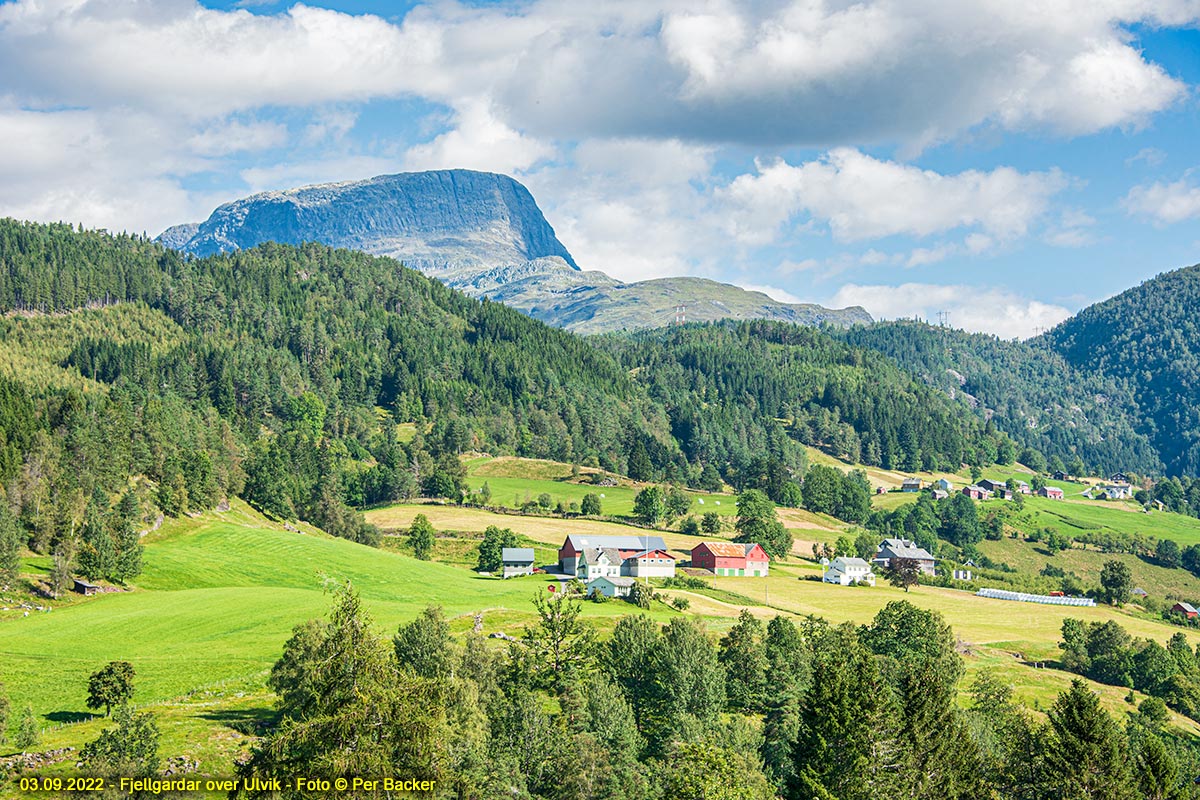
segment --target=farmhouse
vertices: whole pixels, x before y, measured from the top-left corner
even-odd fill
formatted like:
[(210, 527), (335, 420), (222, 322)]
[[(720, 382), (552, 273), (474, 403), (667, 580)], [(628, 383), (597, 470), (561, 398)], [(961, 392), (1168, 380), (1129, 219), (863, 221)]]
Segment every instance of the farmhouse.
[(875, 566), (881, 568), (890, 568), (893, 559), (910, 559), (917, 562), (922, 573), (929, 575), (935, 575), (935, 557), (923, 548), (919, 547), (915, 542), (902, 539), (890, 538), (884, 540), (878, 547), (877, 552), (871, 563)]
[(635, 582), (633, 578), (620, 576), (600, 576), (587, 582), (586, 587), (588, 595), (594, 590), (598, 590), (601, 594), (607, 597), (628, 597)]
[(1200, 612), (1190, 604), (1183, 602), (1178, 602), (1170, 608), (1170, 612), (1182, 614), (1189, 620), (1197, 618), (1197, 617)]
[(715, 575), (767, 577), (769, 568), (769, 557), (758, 543), (702, 542), (691, 551), (691, 562), (693, 567), (711, 570)]
[(535, 551), (531, 548), (502, 548), (503, 577), (508, 578), (523, 575), (528, 575), (533, 573), (535, 557)]
[(901, 485), (901, 491), (909, 493), (921, 491), (922, 483), (921, 479), (914, 477), (909, 477), (904, 480)]
[(1057, 470), (1052, 473), (1051, 478), (1058, 481), (1064, 481), (1069, 480), (1069, 476), (1063, 470)]
[(1058, 487), (1044, 486), (1037, 492), (1041, 496), (1050, 499), (1062, 500), (1064, 497), (1064, 490)]
[(1109, 482), (1115, 484), (1127, 484), (1131, 483), (1130, 479), (1124, 472), (1117, 472), (1109, 476)]
[(621, 575), (623, 559), (619, 550), (612, 548), (589, 547), (584, 549), (577, 561), (576, 575), (580, 580), (589, 581), (600, 576), (615, 577)]
[(622, 574), (634, 577), (675, 577), (676, 558), (664, 550), (656, 549), (629, 554), (622, 552)]
[(1104, 485), (1099, 487), (1099, 494), (1110, 500), (1119, 500), (1130, 499), (1133, 494), (1133, 489), (1131, 485), (1127, 484), (1118, 484), (1117, 483)]
[(982, 479), (976, 484), (980, 487), (991, 492), (995, 493), (1000, 490), (1007, 488), (1007, 484), (1005, 481), (1001, 481), (988, 479)]
[(985, 500), (992, 498), (992, 492), (978, 485), (968, 485), (961, 490), (963, 494), (975, 500)]
[(951, 481), (945, 478), (941, 478), (933, 483), (932, 485), (935, 490), (939, 490), (948, 493), (953, 491), (954, 487)]
[(558, 552), (560, 569), (565, 574), (578, 574), (578, 562), (585, 548), (607, 548), (634, 553), (657, 550), (666, 551), (666, 546), (661, 536), (591, 536), (570, 534)]
[(841, 585), (849, 585), (853, 583), (865, 583), (871, 586), (875, 586), (875, 575), (866, 561), (857, 557), (847, 557), (839, 556), (830, 563), (823, 577), (823, 582)]

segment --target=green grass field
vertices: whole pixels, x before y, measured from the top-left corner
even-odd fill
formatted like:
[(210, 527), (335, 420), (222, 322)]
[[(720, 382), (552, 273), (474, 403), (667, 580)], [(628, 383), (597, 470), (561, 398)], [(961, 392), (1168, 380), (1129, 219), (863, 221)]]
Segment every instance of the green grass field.
[[(530, 598), (554, 578), (539, 575), (505, 582), (471, 572), (478, 535), (489, 523), (511, 528), (537, 547), (540, 559), (550, 563), (567, 532), (637, 535), (643, 530), (611, 522), (504, 515), (453, 506), (407, 504), (370, 511), (369, 518), (386, 529), (405, 528), (417, 513), (425, 513), (441, 532), (434, 553), (449, 563), (421, 562), (407, 556), (402, 537), (390, 537), (384, 549), (372, 549), (328, 537), (306, 526), (298, 533), (266, 520), (239, 503), (229, 513), (174, 520), (146, 539), (145, 570), (133, 591), (70, 599), (49, 611), (0, 620), (0, 675), (16, 710), (31, 702), (44, 726), (42, 747), (78, 746), (94, 737), (104, 722), (89, 719), (85, 703), (87, 675), (111, 660), (130, 660), (138, 671), (136, 704), (157, 714), (164, 731), (163, 756), (183, 754), (202, 759), (220, 773), (247, 740), (237, 726), (269, 718), (273, 700), (263, 681), (294, 625), (326, 612), (328, 582), (350, 580), (358, 588), (379, 629), (386, 635), (430, 602), (445, 606), (458, 634), (470, 629), (474, 613), (483, 611), (485, 632), (516, 633), (533, 618)], [(1026, 702), (1045, 707), (1072, 676), (1029, 666), (1027, 661), (1054, 659), (1062, 618), (1116, 619), (1134, 634), (1164, 641), (1179, 629), (1108, 609), (1071, 609), (987, 600), (959, 591), (919, 587), (909, 594), (882, 584), (872, 589), (829, 586), (806, 579), (820, 568), (809, 561), (793, 558), (773, 565), (770, 579), (718, 577), (709, 591), (683, 592), (692, 603), (689, 613), (702, 617), (715, 636), (728, 628), (744, 606), (763, 618), (782, 613), (864, 623), (889, 601), (903, 599), (942, 612), (962, 641), (969, 673), (987, 666), (999, 669)], [(632, 608), (624, 603), (585, 604), (584, 613), (603, 633)], [(797, 532), (825, 538), (837, 534), (836, 521), (790, 510)], [(665, 531), (668, 546), (682, 556), (699, 539)], [(1096, 686), (1112, 711), (1122, 708), (1120, 689)], [(664, 622), (678, 613), (658, 603), (652, 616)], [(29, 559), (30, 571), (47, 569), (46, 559)], [(1142, 515), (1099, 508), (1136, 519)]]
[[(578, 479), (571, 479), (571, 465), (548, 461), (510, 457), (479, 456), (465, 461), (470, 490), (478, 491), (486, 481), (491, 491), (493, 504), (515, 508), (537, 498), (541, 493), (550, 494), (553, 503), (578, 503), (588, 493), (601, 495), (602, 512), (606, 515), (621, 516), (632, 514), (635, 495), (645, 486), (622, 477), (620, 486), (595, 486), (589, 480), (598, 470), (583, 468)], [(698, 515), (710, 510), (727, 516), (736, 514), (735, 496), (729, 494), (688, 492), (695, 499), (690, 513)]]

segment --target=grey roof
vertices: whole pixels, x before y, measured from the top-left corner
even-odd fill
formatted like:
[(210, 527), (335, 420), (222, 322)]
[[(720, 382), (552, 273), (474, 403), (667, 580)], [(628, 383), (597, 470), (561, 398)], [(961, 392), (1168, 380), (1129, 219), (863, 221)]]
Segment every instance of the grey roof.
[(535, 551), (531, 548), (502, 548), (502, 562), (525, 562), (532, 563), (535, 559)]
[(581, 554), (583, 559), (587, 563), (593, 563), (599, 559), (601, 555), (607, 556), (611, 564), (620, 564), (622, 561), (619, 550), (611, 547), (588, 547), (583, 550)]
[(1200, 613), (1191, 605), (1185, 602), (1180, 602), (1176, 604), (1181, 608), (1188, 613)]
[(642, 551), (659, 549), (663, 550), (667, 549), (664, 541), (661, 536), (596, 536), (572, 534), (567, 536), (567, 542), (571, 543), (578, 552), (586, 548), (612, 548), (622, 550), (633, 550)]
[(635, 584), (635, 579), (631, 577), (619, 576), (599, 576), (589, 581), (589, 584), (600, 580), (604, 580), (609, 582), (616, 586), (625, 587), (630, 587)]
[(841, 561), (843, 565), (847, 567), (855, 566), (870, 569), (870, 564), (863, 559), (856, 557), (838, 557), (831, 563), (831, 567), (837, 568), (837, 562)]
[(914, 542), (902, 539), (888, 538), (879, 545), (875, 560), (895, 558), (905, 558), (923, 561), (929, 561), (936, 560), (934, 556), (924, 549), (918, 546)]

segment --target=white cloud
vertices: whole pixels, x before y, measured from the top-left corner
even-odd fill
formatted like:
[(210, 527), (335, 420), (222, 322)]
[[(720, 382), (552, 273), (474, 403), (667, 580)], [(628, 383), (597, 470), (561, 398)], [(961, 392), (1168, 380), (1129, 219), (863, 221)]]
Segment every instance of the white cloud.
[(1040, 329), (1050, 328), (1070, 316), (1070, 311), (1063, 307), (1027, 298), (1007, 289), (951, 284), (905, 283), (899, 286), (849, 284), (841, 288), (828, 303), (835, 307), (860, 305), (878, 319), (912, 318), (935, 319), (939, 311), (949, 312), (951, 326), (972, 331), (992, 333), (1003, 338), (1026, 338), (1033, 335)]
[(729, 253), (729, 245), (713, 218), (712, 198), (705, 185), (712, 167), (711, 148), (673, 141), (631, 140), (610, 140), (599, 142), (583, 142), (570, 153), (570, 163), (554, 164), (522, 176), (561, 240), (584, 268), (602, 270), (624, 281), (686, 274), (715, 275)]
[(204, 156), (217, 156), (239, 152), (256, 151), (279, 147), (287, 142), (288, 132), (286, 125), (261, 121), (245, 123), (237, 120), (230, 120), (208, 127), (190, 137), (187, 144), (194, 153)]
[(971, 170), (950, 176), (908, 165), (876, 159), (850, 148), (836, 148), (824, 158), (795, 166), (782, 161), (757, 165), (757, 173), (738, 176), (723, 192), (734, 210), (729, 222), (732, 234), (751, 245), (771, 242), (780, 226), (801, 211), (828, 224), (835, 238), (844, 241), (876, 239), (894, 235), (928, 236), (960, 228), (978, 228), (995, 238), (1006, 239), (1023, 236), (1045, 211), (1051, 197), (1064, 187), (1067, 181), (1058, 171), (1025, 173), (1004, 166), (988, 172)]
[(952, 244), (944, 243), (931, 248), (917, 248), (912, 251), (905, 263), (907, 267), (915, 267), (938, 263), (958, 252), (958, 247)]
[(758, 292), (766, 295), (770, 298), (780, 302), (794, 304), (801, 304), (807, 302), (788, 291), (775, 286), (743, 283), (737, 285), (746, 290), (752, 292)]
[(1192, 183), (1188, 174), (1181, 179), (1171, 183), (1156, 182), (1149, 185), (1134, 187), (1123, 200), (1123, 204), (1127, 211), (1135, 215), (1149, 217), (1158, 225), (1168, 225), (1195, 218), (1200, 218), (1200, 187)]
[(976, 0), (949, 5), (939, 0), (777, 3), (686, 2), (575, 4), (552, 0), (473, 7), (446, 1), (417, 7), (399, 23), (297, 4), (278, 14), (212, 10), (189, 1), (83, 3), (72, 0), (25, 0), (0, 6), (0, 70), (10, 88), (53, 105), (117, 104), (168, 110), (191, 117), (220, 115), (267, 105), (300, 106), (411, 95), (455, 106), (464, 97), (486, 97), (500, 123), (540, 139), (671, 138), (717, 142), (808, 144), (942, 141), (982, 124), (1076, 134), (1117, 126), (1136, 126), (1185, 95), (1185, 86), (1136, 50), (1127, 31), (1133, 24), (1186, 25), (1200, 19), (1194, 0), (1064, 0), (1049, 6), (1037, 0)]
[(521, 172), (554, 155), (554, 149), (550, 144), (522, 134), (495, 118), (485, 101), (472, 100), (463, 103), (454, 120), (454, 128), (427, 143), (414, 146), (408, 152), (405, 159), (406, 169), (414, 170), (462, 168), (509, 173)]

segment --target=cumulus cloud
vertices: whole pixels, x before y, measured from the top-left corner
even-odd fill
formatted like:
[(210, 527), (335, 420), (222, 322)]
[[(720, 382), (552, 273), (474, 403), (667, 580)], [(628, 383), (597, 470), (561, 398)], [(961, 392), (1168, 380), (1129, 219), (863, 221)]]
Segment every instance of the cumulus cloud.
[(1134, 24), (1183, 25), (1200, 19), (1192, 0), (1068, 0), (1048, 6), (1031, 0), (998, 3), (976, 0), (948, 6), (941, 0), (779, 3), (695, 3), (679, 0), (593, 6), (549, 1), (481, 7), (444, 3), (416, 7), (399, 23), (297, 4), (279, 14), (211, 10), (186, 0), (152, 3), (123, 0), (100, 4), (57, 0), (25, 0), (0, 6), (0, 74), (26, 94), (73, 104), (111, 103), (163, 108), (187, 115), (220, 115), (270, 104), (290, 106), (409, 95), (453, 105), (459, 97), (488, 97), (502, 123), (539, 138), (648, 137), (728, 142), (825, 145), (832, 142), (941, 141), (980, 124), (1081, 134), (1115, 126), (1136, 126), (1182, 97), (1186, 87), (1135, 49), (1126, 30)]
[(462, 168), (509, 173), (523, 172), (538, 162), (553, 156), (554, 149), (552, 145), (522, 134), (497, 119), (483, 100), (472, 100), (465, 103), (455, 116), (453, 129), (436, 137), (432, 141), (412, 147), (405, 156), (406, 169), (416, 170)]
[(1133, 188), (1123, 200), (1124, 207), (1132, 214), (1149, 218), (1159, 225), (1168, 225), (1195, 218), (1200, 218), (1200, 187), (1192, 183), (1190, 174), (1179, 180), (1171, 183), (1158, 182)]
[(730, 220), (731, 233), (747, 243), (760, 244), (771, 240), (780, 226), (801, 211), (827, 224), (835, 238), (846, 242), (904, 234), (921, 237), (961, 228), (978, 228), (999, 239), (1021, 237), (1045, 211), (1051, 197), (1067, 184), (1058, 171), (1023, 173), (1005, 166), (986, 172), (972, 170), (949, 176), (909, 165), (877, 159), (850, 148), (837, 148), (821, 159), (794, 166), (781, 160), (757, 166), (757, 173), (739, 176), (724, 191), (735, 213)]
[(662, 141), (636, 139), (581, 142), (569, 155), (569, 163), (551, 165), (522, 176), (560, 238), (576, 258), (589, 269), (599, 269), (625, 281), (686, 274), (715, 276), (729, 254), (728, 245), (714, 217), (716, 212), (707, 183), (713, 166), (710, 148), (672, 140)]
[(918, 317), (926, 320), (935, 319), (939, 311), (949, 312), (951, 326), (971, 331), (991, 333), (1004, 338), (1028, 338), (1042, 329), (1048, 329), (1070, 316), (1070, 311), (1064, 307), (1027, 298), (1007, 289), (954, 284), (905, 283), (899, 286), (849, 284), (841, 288), (828, 303), (837, 307), (860, 305), (878, 319), (889, 319)]
[(781, 288), (769, 285), (744, 283), (738, 285), (742, 288), (748, 291), (761, 293), (776, 301), (793, 304), (801, 304), (807, 301)]

